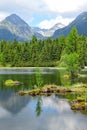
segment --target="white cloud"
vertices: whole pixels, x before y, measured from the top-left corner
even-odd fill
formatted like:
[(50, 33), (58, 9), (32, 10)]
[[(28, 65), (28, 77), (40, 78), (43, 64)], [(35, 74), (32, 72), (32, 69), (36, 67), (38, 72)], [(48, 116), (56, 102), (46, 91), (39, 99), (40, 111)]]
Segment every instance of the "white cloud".
[(4, 19), (8, 14), (9, 13), (0, 12), (0, 21)]
[(72, 18), (64, 18), (61, 16), (59, 16), (54, 19), (49, 20), (45, 20), (41, 22), (36, 26), (38, 26), (43, 29), (44, 27), (44, 29), (48, 29), (52, 27), (57, 23), (61, 23), (65, 25), (67, 25), (74, 19)]
[[(51, 21), (46, 20), (42, 21), (39, 25), (42, 27), (49, 28), (53, 25), (58, 22), (60, 22), (66, 25), (73, 19), (71, 19), (69, 18), (71, 13), (72, 13), (74, 18), (79, 14), (82, 12), (87, 10), (86, 4), (87, 6), (87, 0), (78, 0), (80, 1), (74, 0), (2, 0), (0, 3), (0, 21), (8, 15), (13, 14), (11, 13), (15, 13), (17, 14), (25, 20), (29, 22), (28, 23), (30, 22), (32, 17), (36, 15), (41, 16), (41, 14), (44, 19), (45, 19), (45, 14), (50, 16), (51, 17), (56, 16), (60, 14), (61, 15), (62, 13), (62, 16), (55, 17), (57, 18), (54, 19), (49, 20)], [(64, 14), (67, 14), (67, 18), (65, 18), (61, 17), (64, 15), (65, 16)], [(34, 20), (38, 21), (37, 19)], [(39, 18), (40, 20), (40, 17)], [(48, 27), (47, 26), (48, 24)]]
[(10, 115), (10, 113), (6, 110), (0, 106), (0, 119), (1, 119), (7, 116), (8, 118)]
[(87, 0), (78, 0), (80, 1), (74, 0), (43, 0), (49, 10), (54, 12), (58, 12), (65, 13), (63, 12), (73, 11), (81, 9), (81, 6), (85, 5), (87, 2)]
[(13, 13), (15, 13), (21, 17), (25, 20), (29, 22), (29, 20), (30, 22), (33, 16), (34, 13), (34, 15), (39, 13), (40, 11), (43, 12), (40, 10), (43, 10), (44, 4), (42, 1), (43, 0), (31, 0), (33, 1), (29, 0), (2, 0), (4, 1), (0, 2), (0, 21), (4, 19), (2, 18), (4, 18), (9, 15)]
[(3, 10), (4, 8), (4, 12), (6, 10), (10, 10), (11, 11), (13, 9), (21, 10), (19, 9), (23, 10), (27, 10), (28, 12), (31, 11), (29, 12), (40, 9), (41, 6), (44, 6), (44, 4), (42, 0), (31, 0), (33, 1), (29, 0), (13, 0), (15, 1), (9, 0), (3, 0), (0, 4), (0, 11), (2, 9)]
[(29, 12), (33, 11), (42, 12), (47, 12), (45, 11), (51, 12), (49, 11), (54, 12), (60, 12), (64, 13), (65, 12), (78, 10), (80, 9), (84, 9), (84, 7), (87, 3), (87, 0), (78, 0), (80, 1), (74, 0), (31, 0), (33, 1), (29, 0), (13, 0), (15, 1), (9, 0), (2, 0), (4, 1), (0, 2), (0, 10), (4, 10), (4, 11), (8, 10), (11, 11), (16, 9), (19, 10), (21, 9), (23, 12), (23, 10), (27, 10)]
[[(69, 106), (68, 102), (66, 102), (62, 99), (57, 98), (54, 96), (53, 98), (53, 96), (49, 98), (47, 97), (44, 99), (42, 99), (43, 105), (42, 103), (43, 107), (48, 108), (49, 107), (53, 109), (54, 109), (60, 113), (62, 113), (66, 111), (66, 112), (70, 110), (70, 104)], [(60, 110), (60, 111), (59, 112), (59, 110)]]

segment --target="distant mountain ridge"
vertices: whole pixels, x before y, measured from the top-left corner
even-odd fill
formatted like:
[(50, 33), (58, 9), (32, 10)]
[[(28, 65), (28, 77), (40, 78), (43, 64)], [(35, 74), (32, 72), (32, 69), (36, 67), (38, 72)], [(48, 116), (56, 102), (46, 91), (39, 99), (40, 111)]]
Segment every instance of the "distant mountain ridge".
[(39, 33), (45, 37), (51, 37), (56, 30), (64, 27), (66, 25), (60, 24), (62, 23), (59, 23), (55, 24), (52, 28), (48, 29), (42, 29), (38, 27), (34, 27), (33, 29), (34, 31)]
[(37, 38), (42, 38), (44, 37), (40, 35), (42, 34), (37, 34), (33, 32), (32, 28), (23, 20), (18, 16), (15, 14), (13, 14), (7, 17), (2, 21), (0, 23), (0, 40), (5, 39), (3, 40), (8, 40), (13, 41), (15, 38), (20, 41), (28, 40), (29, 41), (33, 35), (38, 35)]
[(41, 29), (37, 27), (31, 27), (22, 19), (17, 15), (16, 14), (12, 14), (4, 19), (4, 20), (0, 22), (0, 40), (5, 40), (14, 41), (12, 40), (17, 39), (19, 41), (30, 41), (30, 40), (34, 34), (38, 39), (43, 39), (49, 37), (54, 38), (58, 37), (62, 35), (68, 35), (68, 34), (74, 25), (75, 27), (76, 25), (77, 31), (78, 29), (79, 34), (83, 34), (87, 35), (87, 12), (84, 12), (82, 13), (73, 21), (67, 26), (62, 25), (64, 24), (59, 23), (55, 24), (52, 28), (48, 29)]
[(76, 19), (67, 26), (61, 29), (56, 30), (53, 35), (52, 38), (54, 38), (58, 37), (62, 35), (66, 35), (64, 36), (68, 35), (68, 34), (74, 25), (75, 26), (76, 26), (77, 29), (79, 34), (83, 34), (87, 36), (87, 12), (85, 12), (81, 13), (79, 16), (78, 15)]

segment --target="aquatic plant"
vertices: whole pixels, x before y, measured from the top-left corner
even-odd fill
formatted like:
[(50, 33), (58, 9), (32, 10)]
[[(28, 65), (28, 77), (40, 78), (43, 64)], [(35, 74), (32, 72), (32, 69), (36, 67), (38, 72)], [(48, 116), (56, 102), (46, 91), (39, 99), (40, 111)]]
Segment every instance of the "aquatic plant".
[(10, 86), (17, 86), (23, 84), (19, 81), (14, 81), (11, 79), (9, 79), (5, 81), (4, 84), (4, 85), (9, 87)]
[(41, 71), (38, 67), (36, 70), (36, 86), (40, 88), (43, 86), (43, 81)]

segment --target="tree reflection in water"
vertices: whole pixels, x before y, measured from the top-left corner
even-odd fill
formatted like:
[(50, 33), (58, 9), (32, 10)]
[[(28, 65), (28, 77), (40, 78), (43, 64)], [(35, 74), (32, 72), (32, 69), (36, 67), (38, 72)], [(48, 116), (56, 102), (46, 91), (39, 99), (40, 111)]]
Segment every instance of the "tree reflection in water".
[(40, 115), (42, 111), (41, 107), (42, 103), (42, 99), (39, 95), (38, 97), (36, 107), (36, 115), (39, 116), (40, 116)]

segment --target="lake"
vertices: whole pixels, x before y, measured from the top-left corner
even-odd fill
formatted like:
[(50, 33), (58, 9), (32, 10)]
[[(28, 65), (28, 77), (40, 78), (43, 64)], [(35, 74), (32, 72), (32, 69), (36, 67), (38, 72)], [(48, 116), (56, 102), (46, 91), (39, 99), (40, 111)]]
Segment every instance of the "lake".
[[(87, 130), (87, 115), (86, 113), (76, 112), (72, 111), (70, 105), (68, 101), (65, 97), (58, 95), (52, 95), (48, 97), (43, 97), (37, 96), (39, 97), (24, 96), (20, 96), (18, 95), (18, 91), (22, 89), (32, 89), (35, 84), (36, 86), (36, 69), (34, 68), (30, 68), (22, 69), (24, 68), (20, 69), (0, 69), (0, 130)], [(45, 84), (55, 84), (60, 86), (66, 84), (67, 84), (67, 80), (64, 80), (62, 77), (62, 73), (64, 73), (64, 70), (55, 69), (49, 68), (40, 68), (41, 70), (42, 77), (44, 85)], [(10, 79), (17, 80), (23, 83), (21, 86), (16, 87), (12, 88), (13, 87), (8, 87), (4, 86), (4, 81), (8, 80), (6, 79)], [(83, 77), (85, 78), (79, 78), (78, 81), (80, 82), (87, 83), (87, 76)], [(84, 73), (87, 74), (87, 72)]]

